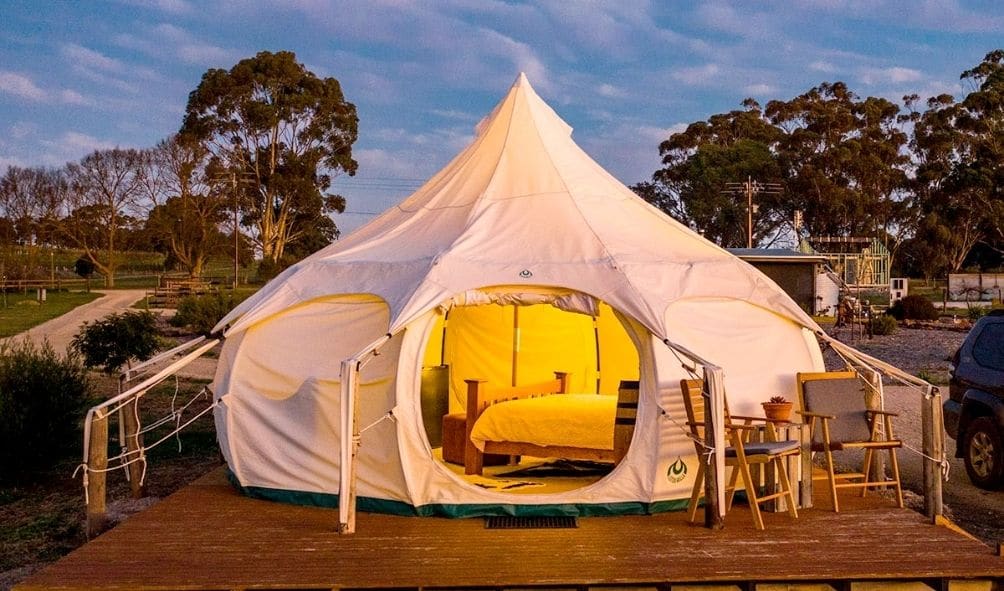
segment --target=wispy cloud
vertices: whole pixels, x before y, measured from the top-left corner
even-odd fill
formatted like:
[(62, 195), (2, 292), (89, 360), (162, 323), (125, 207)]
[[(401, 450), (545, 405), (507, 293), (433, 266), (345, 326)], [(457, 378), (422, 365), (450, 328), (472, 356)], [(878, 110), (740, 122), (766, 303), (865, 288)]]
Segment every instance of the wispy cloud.
[(716, 78), (720, 71), (720, 67), (713, 63), (709, 63), (702, 66), (681, 68), (676, 70), (672, 73), (672, 77), (676, 80), (685, 84), (694, 86), (707, 84)]
[(602, 83), (596, 89), (597, 93), (604, 97), (617, 98), (622, 98), (627, 96), (627, 93), (622, 89), (610, 84)]
[(902, 67), (890, 67), (888, 68), (864, 68), (860, 71), (859, 76), (862, 83), (869, 85), (885, 84), (888, 83), (897, 84), (920, 81), (924, 76), (919, 70)]
[(838, 67), (831, 63), (824, 60), (816, 60), (809, 64), (809, 69), (813, 71), (820, 72), (828, 74), (835, 73)]
[(175, 15), (182, 15), (191, 14), (195, 11), (190, 3), (184, 0), (121, 0), (124, 4), (151, 9)]
[(762, 96), (770, 95), (776, 92), (776, 88), (769, 84), (763, 83), (758, 83), (754, 84), (748, 85), (743, 88), (744, 93), (753, 96), (757, 95)]
[(120, 73), (124, 71), (126, 67), (121, 61), (107, 56), (99, 52), (77, 44), (68, 43), (61, 46), (60, 52), (72, 65), (80, 67), (87, 67), (109, 72)]
[(181, 27), (168, 23), (162, 23), (149, 28), (146, 35), (141, 36), (131, 33), (123, 33), (115, 36), (112, 41), (121, 47), (143, 52), (148, 55), (165, 60), (177, 58), (186, 63), (196, 65), (218, 67), (228, 67), (239, 59), (237, 52), (202, 41)]
[(26, 76), (15, 72), (7, 71), (0, 71), (0, 92), (36, 102), (44, 102), (48, 100), (49, 96), (45, 91), (36, 85), (32, 79)]

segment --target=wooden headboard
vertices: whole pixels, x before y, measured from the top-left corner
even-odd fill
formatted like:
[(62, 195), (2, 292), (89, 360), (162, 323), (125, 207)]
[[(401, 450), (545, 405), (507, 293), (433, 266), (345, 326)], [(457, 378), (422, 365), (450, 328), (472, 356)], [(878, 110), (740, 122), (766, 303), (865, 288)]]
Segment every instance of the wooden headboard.
[(465, 465), (467, 474), (480, 474), (483, 462), (483, 455), (470, 441), (471, 432), (476, 421), (487, 408), (495, 404), (511, 400), (530, 398), (555, 394), (568, 393), (569, 377), (568, 372), (554, 372), (555, 379), (529, 385), (510, 387), (486, 387), (487, 380), (465, 379), (468, 387), (465, 434)]
[(568, 392), (569, 374), (565, 372), (554, 372), (555, 379), (528, 385), (509, 387), (486, 387), (486, 380), (465, 380), (468, 386), (467, 405), (466, 409), (468, 421), (475, 420), (490, 406), (502, 402)]

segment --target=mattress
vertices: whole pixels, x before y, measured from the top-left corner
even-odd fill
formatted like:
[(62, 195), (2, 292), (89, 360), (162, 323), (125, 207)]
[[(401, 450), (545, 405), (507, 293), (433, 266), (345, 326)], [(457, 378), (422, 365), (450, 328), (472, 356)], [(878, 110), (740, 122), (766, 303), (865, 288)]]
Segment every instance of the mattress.
[(483, 451), (485, 441), (501, 441), (531, 443), (542, 446), (564, 446), (606, 450), (613, 449), (614, 421), (616, 412), (617, 396), (590, 394), (556, 394), (547, 396), (502, 402), (488, 407), (477, 420), (472, 430), (471, 440), (478, 449)]

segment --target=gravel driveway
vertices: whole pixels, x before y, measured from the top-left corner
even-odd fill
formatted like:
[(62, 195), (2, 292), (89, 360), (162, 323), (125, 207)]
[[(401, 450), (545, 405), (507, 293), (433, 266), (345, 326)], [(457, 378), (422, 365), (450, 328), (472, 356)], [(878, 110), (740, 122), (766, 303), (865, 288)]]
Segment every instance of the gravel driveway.
[[(841, 340), (870, 355), (888, 362), (913, 375), (921, 375), (942, 387), (942, 396), (947, 398), (949, 356), (963, 343), (967, 333), (963, 330), (943, 329), (916, 329), (900, 328), (893, 335), (851, 338), (849, 333), (835, 334)], [(946, 515), (962, 527), (993, 547), (1004, 541), (1004, 491), (985, 491), (972, 485), (967, 476), (962, 460), (954, 457), (955, 441), (946, 435), (946, 452), (950, 463), (949, 480), (943, 483), (943, 500), (946, 507)], [(890, 384), (885, 386), (886, 408), (899, 414), (894, 423), (897, 434), (908, 447), (900, 451), (901, 475), (905, 488), (922, 495), (922, 455), (910, 449), (921, 450), (921, 393), (914, 388)], [(827, 356), (828, 367), (834, 358)]]

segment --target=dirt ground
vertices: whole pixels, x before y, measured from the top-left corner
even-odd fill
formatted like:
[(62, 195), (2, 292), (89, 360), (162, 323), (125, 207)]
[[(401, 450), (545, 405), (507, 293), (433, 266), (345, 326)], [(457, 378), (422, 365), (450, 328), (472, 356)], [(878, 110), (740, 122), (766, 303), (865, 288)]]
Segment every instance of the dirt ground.
[[(892, 335), (868, 337), (845, 330), (830, 332), (842, 341), (872, 356), (892, 364), (913, 375), (920, 376), (940, 387), (942, 396), (947, 399), (948, 370), (950, 357), (961, 345), (967, 335), (967, 325), (946, 325), (938, 328), (900, 328)], [(943, 498), (946, 515), (964, 529), (993, 547), (1004, 541), (1004, 491), (987, 491), (977, 488), (969, 481), (961, 458), (954, 457), (956, 442), (946, 435), (946, 454), (950, 463), (949, 479), (943, 483)], [(904, 487), (918, 494), (922, 492), (922, 457), (916, 450), (921, 449), (920, 392), (913, 388), (886, 383), (886, 409), (899, 413), (894, 423), (898, 436), (902, 437), (906, 446), (900, 453), (901, 473)], [(913, 507), (922, 511), (923, 501), (919, 496), (914, 496)], [(828, 366), (836, 361), (836, 357), (829, 353), (826, 357)]]

